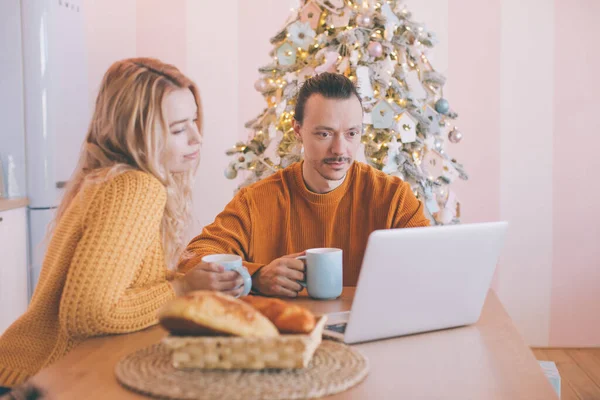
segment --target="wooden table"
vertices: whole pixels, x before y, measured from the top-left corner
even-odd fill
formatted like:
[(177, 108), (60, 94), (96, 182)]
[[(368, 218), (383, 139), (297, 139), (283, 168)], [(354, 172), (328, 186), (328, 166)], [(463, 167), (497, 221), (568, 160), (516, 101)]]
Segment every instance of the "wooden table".
[[(366, 380), (351, 390), (331, 397), (331, 399), (447, 399), (457, 400), (474, 399), (480, 400), (507, 399), (557, 399), (556, 395), (531, 352), (517, 331), (495, 294), (489, 292), (480, 321), (471, 326), (356, 345), (357, 349), (368, 357), (370, 364), (370, 373)], [(58, 362), (34, 376), (31, 382), (46, 391), (49, 399), (140, 399), (145, 397), (130, 392), (119, 385), (114, 376), (114, 366), (121, 357), (136, 350), (157, 342), (167, 333), (159, 327), (154, 327), (138, 333), (92, 339), (82, 344)], [(354, 288), (345, 288), (341, 298), (333, 301), (318, 301), (302, 298), (295, 301), (317, 313), (344, 311), (350, 309), (354, 292)]]

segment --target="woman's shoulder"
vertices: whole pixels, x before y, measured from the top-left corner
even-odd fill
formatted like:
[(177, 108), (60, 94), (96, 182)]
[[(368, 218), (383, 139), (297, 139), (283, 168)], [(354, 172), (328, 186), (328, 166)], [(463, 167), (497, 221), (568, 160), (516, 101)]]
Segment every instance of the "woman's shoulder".
[(166, 188), (157, 178), (150, 174), (139, 170), (128, 170), (107, 178), (88, 184), (85, 190), (84, 198), (90, 203), (94, 201), (102, 201), (103, 198), (109, 198), (118, 203), (125, 202), (129, 202), (133, 204), (156, 204), (163, 207), (166, 202)]
[(162, 193), (166, 193), (166, 188), (158, 179), (149, 173), (138, 170), (127, 170), (99, 181), (96, 190), (106, 190), (117, 191), (121, 190), (126, 191), (140, 192), (149, 194), (154, 194), (158, 195)]
[(128, 170), (110, 178), (106, 183), (109, 184), (111, 183), (132, 186), (140, 186), (149, 190), (160, 192), (164, 192), (166, 190), (163, 184), (155, 177), (149, 173), (138, 170)]

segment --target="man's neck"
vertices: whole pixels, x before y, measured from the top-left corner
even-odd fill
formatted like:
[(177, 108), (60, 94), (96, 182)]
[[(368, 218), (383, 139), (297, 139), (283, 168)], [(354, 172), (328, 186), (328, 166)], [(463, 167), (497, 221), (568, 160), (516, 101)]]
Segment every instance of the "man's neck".
[(302, 172), (304, 181), (307, 187), (311, 192), (319, 194), (324, 194), (332, 191), (339, 187), (344, 181), (347, 175), (347, 172), (345, 176), (339, 180), (334, 181), (325, 179), (316, 171), (304, 162), (303, 165)]

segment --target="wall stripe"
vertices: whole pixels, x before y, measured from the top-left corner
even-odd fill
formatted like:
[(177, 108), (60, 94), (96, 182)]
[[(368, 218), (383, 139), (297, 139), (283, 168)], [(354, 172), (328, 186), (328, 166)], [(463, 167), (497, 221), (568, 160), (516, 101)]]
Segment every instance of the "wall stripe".
[(554, 57), (555, 73), (554, 119), (553, 204), (554, 227), (553, 267), (550, 344), (554, 346), (600, 346), (600, 314), (597, 310), (600, 300), (600, 190), (597, 182), (600, 169), (600, 158), (597, 153), (600, 147), (600, 119), (598, 115), (600, 86), (597, 76), (600, 69), (600, 54), (597, 50), (597, 39), (600, 35), (597, 19), (600, 14), (600, 5), (599, 1), (577, 0), (568, 2), (557, 0), (554, 22), (555, 53)]
[(552, 190), (553, 114), (553, 60), (554, 3), (547, 0), (502, 0), (501, 69), (501, 142), (500, 217), (510, 222), (509, 232), (501, 264), (497, 293), (528, 344), (545, 347), (549, 342), (550, 296), (553, 238)]
[(187, 64), (186, 32), (187, 13), (186, 0), (171, 0), (167, 1), (161, 0), (137, 0), (136, 8), (137, 36), (137, 56), (157, 58), (164, 62), (173, 64), (184, 71)]

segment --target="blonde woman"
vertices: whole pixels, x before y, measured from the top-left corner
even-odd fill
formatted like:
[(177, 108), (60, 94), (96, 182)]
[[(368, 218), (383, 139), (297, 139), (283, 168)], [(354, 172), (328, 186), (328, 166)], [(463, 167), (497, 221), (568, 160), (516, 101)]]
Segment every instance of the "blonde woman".
[(195, 289), (219, 290), (234, 295), (240, 295), (242, 282), (237, 272), (225, 271), (213, 264), (203, 264), (175, 280), (170, 270), (175, 267), (185, 245), (184, 229), (190, 219), (192, 180), (199, 161), (202, 126), (201, 102), (196, 85), (174, 67), (153, 59), (137, 58), (114, 63), (104, 76), (78, 166), (58, 210), (39, 281), (28, 310), (0, 337), (0, 386), (7, 388), (20, 384), (44, 367), (53, 363), (87, 338), (100, 335), (126, 333), (143, 329), (157, 323), (156, 311), (169, 299)]

